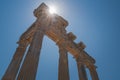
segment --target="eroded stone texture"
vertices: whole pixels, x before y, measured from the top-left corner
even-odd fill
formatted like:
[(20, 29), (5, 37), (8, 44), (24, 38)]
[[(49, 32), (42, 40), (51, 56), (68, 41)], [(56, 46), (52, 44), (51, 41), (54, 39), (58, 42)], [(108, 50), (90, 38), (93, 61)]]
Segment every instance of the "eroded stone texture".
[(19, 42), (19, 44), (18, 48), (17, 48), (12, 60), (7, 69), (2, 79), (3, 80), (15, 80), (16, 76), (20, 66), (22, 60), (27, 46), (28, 44), (28, 42), (24, 41), (23, 42)]
[(44, 34), (41, 30), (37, 30), (30, 45), (30, 47), (26, 56), (24, 62), (22, 66), (19, 74), (17, 79), (20, 80), (35, 80), (37, 70), (38, 64), (40, 53), (41, 48), (42, 44), (42, 42)]
[(98, 74), (97, 74), (96, 70), (96, 66), (92, 64), (91, 64), (87, 65), (87, 66), (90, 72), (92, 79), (93, 80), (99, 80)]
[(85, 68), (85, 66), (81, 58), (79, 56), (76, 61), (77, 62), (77, 66), (78, 70), (79, 80), (88, 80)]
[[(73, 41), (77, 38), (76, 37), (72, 32), (67, 33), (66, 28), (68, 26), (68, 22), (63, 18), (60, 16), (56, 14), (50, 15), (48, 9), (49, 9), (46, 4), (42, 3), (38, 8), (34, 10), (34, 15), (37, 19), (31, 26), (31, 27), (27, 29), (28, 30), (24, 32), (20, 38), (20, 42), (23, 41), (23, 43), (27, 44), (28, 45), (29, 42), (30, 46), (23, 63), (21, 68), (19, 72), (18, 71), (23, 56), (25, 52), (27, 46), (20, 46), (24, 44), (20, 44), (16, 51), (10, 64), (4, 76), (3, 75), (3, 80), (14, 80), (16, 76), (17, 78), (19, 80), (35, 80), (38, 64), (42, 42), (44, 35), (46, 35), (56, 43), (59, 47), (59, 51), (60, 55), (59, 60), (59, 67), (58, 80), (69, 80), (68, 60), (67, 52), (68, 52), (76, 59), (78, 70), (79, 76), (79, 80), (87, 80), (87, 74), (86, 76), (85, 66), (87, 66), (90, 71), (91, 75), (93, 80), (98, 80), (98, 76), (95, 67), (94, 69), (95, 60), (84, 50), (85, 46), (83, 43), (84, 42), (77, 43)], [(16, 75), (18, 74), (18, 78)], [(90, 64), (91, 64), (93, 65), (89, 65)], [(27, 43), (26, 41), (27, 39)]]
[(58, 80), (69, 80), (69, 72), (68, 61), (68, 57), (67, 50), (62, 47), (63, 46), (59, 46), (59, 64), (58, 71), (59, 69), (58, 74)]

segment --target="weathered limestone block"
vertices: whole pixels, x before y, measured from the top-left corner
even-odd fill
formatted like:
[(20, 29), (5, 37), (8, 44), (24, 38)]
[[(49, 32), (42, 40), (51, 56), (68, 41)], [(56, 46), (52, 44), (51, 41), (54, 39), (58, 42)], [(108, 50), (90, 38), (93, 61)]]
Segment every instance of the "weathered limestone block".
[(69, 39), (72, 40), (72, 41), (76, 39), (76, 36), (71, 32), (70, 32), (67, 34)]
[(80, 42), (77, 44), (78, 48), (82, 50), (86, 48), (86, 45), (82, 42)]
[[(45, 14), (48, 13), (48, 6), (44, 3), (42, 3), (38, 8), (34, 10), (34, 16), (38, 18), (41, 17), (41, 14)], [(46, 13), (46, 11), (47, 11), (47, 12)]]

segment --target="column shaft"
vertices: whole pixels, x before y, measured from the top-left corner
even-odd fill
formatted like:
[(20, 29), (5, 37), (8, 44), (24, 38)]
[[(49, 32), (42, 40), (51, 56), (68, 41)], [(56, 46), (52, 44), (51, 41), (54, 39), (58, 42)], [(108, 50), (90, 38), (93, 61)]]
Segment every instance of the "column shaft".
[(94, 65), (91, 65), (88, 67), (92, 78), (92, 80), (99, 80), (98, 73), (97, 75), (96, 69)]
[(2, 79), (3, 80), (15, 80), (17, 74), (20, 66), (20, 64), (24, 55), (26, 48), (26, 46), (23, 46), (19, 45), (18, 48), (17, 48), (12, 60), (7, 69)]
[(59, 46), (59, 67), (58, 76), (58, 80), (69, 80), (69, 74), (68, 61), (68, 57), (67, 50), (63, 48), (61, 47), (63, 46)]
[(79, 80), (88, 80), (86, 73), (86, 71), (84, 65), (80, 60), (78, 57), (77, 61), (77, 65), (79, 77)]
[(17, 80), (35, 80), (37, 70), (39, 59), (40, 52), (42, 44), (42, 42), (44, 34), (41, 30), (37, 29), (39, 30), (36, 30), (36, 32), (33, 37), (33, 39), (31, 43), (30, 47), (28, 51), (24, 61), (19, 74)]

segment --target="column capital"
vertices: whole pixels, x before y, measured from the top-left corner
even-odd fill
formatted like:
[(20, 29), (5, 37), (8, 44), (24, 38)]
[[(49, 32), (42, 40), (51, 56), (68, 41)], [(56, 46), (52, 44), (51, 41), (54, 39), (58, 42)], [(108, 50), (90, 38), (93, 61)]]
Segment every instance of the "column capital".
[(77, 64), (81, 65), (85, 65), (85, 61), (83, 57), (82, 59), (79, 55), (76, 59)]
[(58, 45), (60, 51), (61, 50), (66, 50), (64, 47), (64, 45)]
[(89, 68), (94, 67), (95, 68), (97, 67), (93, 64), (91, 63), (89, 63), (85, 65)]
[(20, 46), (18, 47), (25, 48), (27, 46), (29, 46), (27, 45), (31, 42), (29, 40), (25, 39), (26, 40), (22, 39), (24, 40), (20, 40), (16, 43)]
[(96, 69), (97, 67), (97, 66), (91, 63), (87, 63), (89, 64), (86, 64), (86, 67), (90, 69)]

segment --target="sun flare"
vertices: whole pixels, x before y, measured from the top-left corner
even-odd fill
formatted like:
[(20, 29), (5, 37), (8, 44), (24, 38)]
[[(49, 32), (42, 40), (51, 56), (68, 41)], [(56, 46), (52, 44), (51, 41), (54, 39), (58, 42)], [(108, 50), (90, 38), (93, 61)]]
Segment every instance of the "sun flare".
[(57, 13), (57, 10), (55, 6), (49, 6), (49, 12), (52, 14)]

